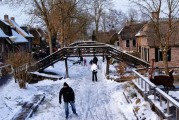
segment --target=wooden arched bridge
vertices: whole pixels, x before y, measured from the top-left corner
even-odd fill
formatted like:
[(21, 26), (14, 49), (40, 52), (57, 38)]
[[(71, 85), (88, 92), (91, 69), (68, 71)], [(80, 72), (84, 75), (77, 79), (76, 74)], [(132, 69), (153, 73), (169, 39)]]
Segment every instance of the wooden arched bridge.
[[(38, 71), (42, 71), (46, 68), (50, 66), (59, 61), (65, 61), (66, 69), (66, 77), (69, 77), (68, 72), (67, 58), (72, 57), (86, 56), (84, 57), (92, 56), (101, 56), (107, 60), (107, 63), (109, 63), (109, 58), (111, 58), (111, 57), (123, 62), (127, 63), (128, 65), (135, 66), (141, 65), (145, 67), (149, 67), (150, 65), (149, 63), (143, 60), (129, 54), (121, 50), (119, 50), (107, 44), (95, 42), (96, 41), (84, 41), (82, 42), (77, 42), (73, 43), (67, 47), (63, 47), (63, 48), (40, 60), (33, 64), (29, 65), (25, 65), (20, 67), (15, 70), (16, 72), (17, 73), (21, 71), (33, 72)], [(108, 75), (109, 73), (109, 64), (107, 64), (106, 74)]]
[[(67, 71), (66, 72), (68, 72), (67, 62), (67, 58), (72, 57), (77, 57), (82, 56), (86, 57), (91, 56), (101, 56), (107, 60), (107, 61), (110, 59), (107, 59), (111, 57), (123, 62), (124, 62), (132, 66), (136, 66), (141, 65), (145, 67), (149, 67), (150, 65), (149, 63), (143, 60), (133, 56), (129, 54), (115, 48), (107, 44), (95, 42), (93, 41), (86, 41), (82, 42), (78, 42), (74, 43), (67, 47), (65, 47), (57, 51), (41, 60), (32, 65), (31, 67), (33, 71), (41, 71), (46, 68), (61, 60), (65, 60), (66, 66)], [(106, 73), (107, 75), (109, 71), (108, 69), (110, 68), (107, 68), (107, 73)], [(67, 73), (67, 77), (69, 77), (68, 74), (69, 73)], [(106, 62), (108, 63), (110, 62)]]

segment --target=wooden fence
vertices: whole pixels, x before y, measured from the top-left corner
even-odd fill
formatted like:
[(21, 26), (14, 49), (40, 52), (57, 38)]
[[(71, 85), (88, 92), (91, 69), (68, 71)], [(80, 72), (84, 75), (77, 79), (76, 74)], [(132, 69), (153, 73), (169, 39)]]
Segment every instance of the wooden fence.
[[(134, 76), (135, 76), (138, 78), (134, 80), (133, 83), (142, 91), (143, 95), (143, 96), (147, 98), (150, 94), (151, 96), (150, 92), (153, 91), (154, 91), (153, 94), (154, 92), (153, 96), (154, 94), (154, 102), (158, 101), (157, 100), (157, 98), (158, 96), (156, 95), (159, 95), (159, 99), (158, 97), (160, 103), (160, 107), (164, 106), (163, 105), (162, 103), (163, 101), (164, 100), (165, 100), (167, 104), (167, 109), (166, 113), (163, 113), (167, 116), (170, 116), (171, 115), (170, 111), (169, 107), (170, 109), (170, 104), (171, 104), (175, 107), (176, 111), (175, 109), (176, 113), (174, 114), (176, 114), (175, 118), (177, 119), (175, 120), (179, 120), (179, 105), (178, 101), (177, 101), (173, 98), (167, 94), (159, 88), (156, 85), (149, 81), (149, 79), (140, 74), (137, 70), (133, 70)], [(172, 69), (176, 68), (178, 69), (179, 67), (171, 67)], [(165, 68), (156, 68), (161, 70)]]

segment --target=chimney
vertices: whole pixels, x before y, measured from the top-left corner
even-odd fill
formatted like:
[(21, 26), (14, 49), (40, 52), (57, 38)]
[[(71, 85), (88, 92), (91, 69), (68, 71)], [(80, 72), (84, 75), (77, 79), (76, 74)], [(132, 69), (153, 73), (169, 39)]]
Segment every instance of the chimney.
[(11, 17), (11, 20), (15, 21), (15, 18), (13, 17)]
[(8, 22), (9, 20), (9, 19), (8, 15), (4, 15), (4, 21)]
[(128, 20), (127, 19), (125, 25), (128, 26), (130, 25), (130, 21)]
[(132, 20), (127, 20), (126, 22), (126, 26), (129, 26), (135, 24), (137, 22), (135, 20), (131, 19)]
[(157, 12), (153, 12), (151, 13), (152, 15), (152, 19), (153, 21), (157, 21), (159, 18), (159, 13)]

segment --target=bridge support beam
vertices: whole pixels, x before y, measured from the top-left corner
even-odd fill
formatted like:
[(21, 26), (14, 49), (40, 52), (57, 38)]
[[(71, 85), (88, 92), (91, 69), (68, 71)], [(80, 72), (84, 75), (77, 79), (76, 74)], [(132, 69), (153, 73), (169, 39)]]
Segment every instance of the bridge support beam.
[(109, 67), (110, 57), (108, 56), (106, 56), (106, 64), (107, 62), (106, 67), (106, 75), (109, 75)]
[(65, 64), (66, 72), (66, 76), (64, 77), (69, 78), (68, 67), (67, 58), (65, 58)]

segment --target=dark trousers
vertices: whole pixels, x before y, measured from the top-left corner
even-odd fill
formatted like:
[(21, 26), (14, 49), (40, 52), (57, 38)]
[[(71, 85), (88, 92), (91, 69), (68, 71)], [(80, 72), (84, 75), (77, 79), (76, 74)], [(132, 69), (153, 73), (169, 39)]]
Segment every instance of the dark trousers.
[(94, 81), (94, 78), (97, 82), (97, 71), (93, 71), (92, 74), (92, 81)]

